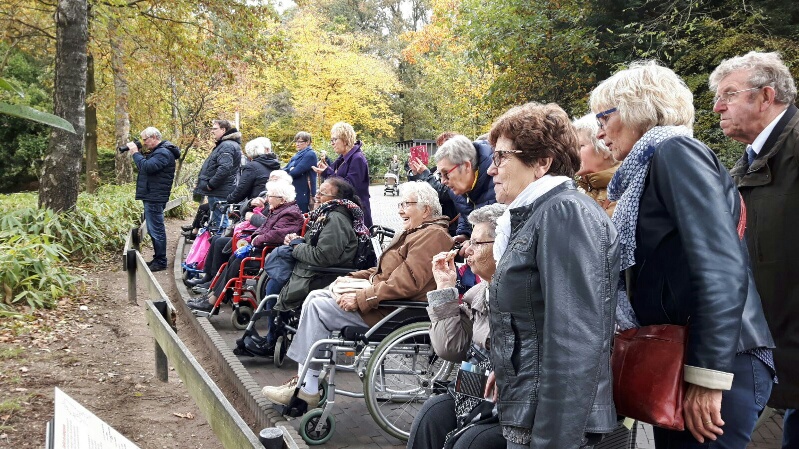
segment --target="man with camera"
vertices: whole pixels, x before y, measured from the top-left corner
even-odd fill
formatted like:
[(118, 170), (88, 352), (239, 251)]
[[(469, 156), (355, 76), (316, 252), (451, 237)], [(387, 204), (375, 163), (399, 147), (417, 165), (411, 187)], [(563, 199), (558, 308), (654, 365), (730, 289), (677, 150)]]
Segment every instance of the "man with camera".
[[(136, 199), (143, 201), (145, 218), (148, 232), (153, 242), (154, 256), (152, 261), (147, 264), (152, 272), (161, 271), (167, 268), (166, 245), (166, 232), (164, 222), (164, 208), (170, 196), (176, 165), (176, 160), (180, 155), (180, 149), (171, 142), (163, 140), (160, 131), (153, 127), (148, 127), (140, 133), (141, 142), (135, 140), (119, 148), (120, 152), (129, 150), (138, 170), (136, 190)], [(148, 151), (144, 155), (138, 151), (143, 147)]]

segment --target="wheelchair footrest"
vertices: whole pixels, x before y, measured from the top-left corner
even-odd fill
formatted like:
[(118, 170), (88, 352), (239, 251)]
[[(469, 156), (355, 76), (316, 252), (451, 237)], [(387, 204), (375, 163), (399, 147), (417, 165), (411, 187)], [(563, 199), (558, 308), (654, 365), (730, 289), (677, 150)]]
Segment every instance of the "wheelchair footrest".
[(304, 400), (300, 399), (295, 396), (290, 401), (288, 405), (276, 404), (273, 405), (273, 408), (277, 410), (281, 415), (294, 418), (302, 416), (308, 411), (308, 404)]

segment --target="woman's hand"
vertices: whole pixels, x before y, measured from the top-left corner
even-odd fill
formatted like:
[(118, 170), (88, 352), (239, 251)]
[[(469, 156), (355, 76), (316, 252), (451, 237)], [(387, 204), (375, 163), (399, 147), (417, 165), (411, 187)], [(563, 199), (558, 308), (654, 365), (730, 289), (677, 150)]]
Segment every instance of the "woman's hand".
[(312, 167), (313, 170), (317, 173), (321, 173), (325, 171), (328, 167), (327, 163), (326, 162), (324, 158), (319, 160), (316, 167)]
[(259, 207), (263, 207), (265, 204), (265, 200), (261, 197), (255, 197), (257, 198), (253, 198), (250, 202), (250, 205), (254, 208)]
[(457, 273), (454, 261), (455, 256), (457, 252), (456, 250), (446, 252), (442, 252), (434, 256), (432, 260), (432, 268), (433, 274), (438, 290), (457, 286), (456, 285), (457, 277)]
[(690, 431), (694, 438), (700, 443), (704, 443), (705, 438), (715, 441), (718, 435), (722, 435), (724, 431), (720, 428), (725, 424), (721, 417), (720, 411), (722, 398), (722, 390), (709, 389), (695, 384), (688, 384), (684, 401), (684, 408), (683, 412), (686, 429)]
[(342, 310), (354, 312), (358, 311), (357, 299), (355, 293), (346, 293), (339, 296), (337, 300), (337, 304)]
[(292, 240), (299, 238), (299, 237), (296, 233), (292, 233), (285, 236), (283, 244), (286, 245), (290, 244)]
[(484, 398), (496, 404), (498, 400), (498, 390), (496, 387), (496, 380), (494, 371), (491, 371), (486, 382), (486, 387), (484, 393)]
[(412, 158), (409, 162), (409, 166), (415, 175), (418, 175), (422, 173), (429, 168), (419, 159), (417, 158)]

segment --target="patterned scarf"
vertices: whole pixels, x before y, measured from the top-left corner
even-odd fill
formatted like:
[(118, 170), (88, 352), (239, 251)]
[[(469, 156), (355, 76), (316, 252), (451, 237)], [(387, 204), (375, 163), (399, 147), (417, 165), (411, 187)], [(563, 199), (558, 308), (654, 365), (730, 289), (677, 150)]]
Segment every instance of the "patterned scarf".
[(626, 294), (626, 286), (623, 271), (635, 264), (635, 253), (636, 245), (635, 236), (641, 196), (643, 191), (651, 160), (656, 149), (663, 141), (676, 136), (692, 136), (692, 130), (684, 126), (658, 126), (647, 131), (635, 144), (615, 174), (608, 186), (608, 199), (618, 203), (611, 219), (618, 230), (621, 253), (621, 273), (618, 289), (616, 317), (618, 327), (622, 330), (640, 326)]
[(353, 228), (357, 235), (359, 243), (368, 242), (370, 239), (370, 230), (365, 226), (364, 219), (364, 214), (361, 208), (350, 200), (342, 199), (333, 199), (322, 204), (309, 213), (308, 223), (308, 228), (306, 232), (306, 241), (315, 245), (319, 234), (325, 223), (327, 214), (338, 206), (345, 206), (353, 217)]

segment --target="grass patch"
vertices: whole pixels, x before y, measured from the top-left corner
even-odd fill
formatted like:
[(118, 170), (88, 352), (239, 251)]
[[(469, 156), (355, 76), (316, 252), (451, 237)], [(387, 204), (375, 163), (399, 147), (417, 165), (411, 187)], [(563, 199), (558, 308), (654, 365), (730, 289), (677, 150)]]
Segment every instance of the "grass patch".
[(0, 360), (8, 360), (15, 359), (21, 356), (24, 351), (24, 348), (6, 348), (0, 350)]

